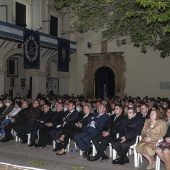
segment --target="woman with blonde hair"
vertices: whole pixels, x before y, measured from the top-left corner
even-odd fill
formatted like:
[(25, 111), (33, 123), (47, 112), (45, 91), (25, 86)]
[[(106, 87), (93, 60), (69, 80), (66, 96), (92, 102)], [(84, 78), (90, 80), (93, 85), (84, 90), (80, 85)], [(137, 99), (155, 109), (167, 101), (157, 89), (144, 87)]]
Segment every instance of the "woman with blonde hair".
[(148, 119), (146, 120), (143, 128), (141, 133), (142, 139), (137, 145), (136, 147), (136, 151), (139, 153), (140, 153), (148, 160), (149, 164), (146, 169), (154, 169), (155, 167), (154, 155), (155, 155), (156, 144), (159, 139), (163, 138), (163, 137), (165, 134), (167, 129), (166, 124), (163, 120), (160, 119), (160, 115), (158, 110), (152, 110), (150, 115), (150, 119)]

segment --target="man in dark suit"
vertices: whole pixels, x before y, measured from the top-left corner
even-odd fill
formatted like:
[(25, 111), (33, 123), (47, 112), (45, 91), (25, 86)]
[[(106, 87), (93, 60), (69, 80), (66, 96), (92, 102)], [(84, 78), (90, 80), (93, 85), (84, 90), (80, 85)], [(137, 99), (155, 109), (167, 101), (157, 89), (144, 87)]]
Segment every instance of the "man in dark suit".
[(150, 118), (150, 112), (148, 107), (147, 104), (142, 104), (141, 107), (141, 113), (137, 113), (137, 115), (136, 115), (138, 118), (143, 120), (144, 122), (145, 120)]
[(44, 103), (43, 110), (33, 123), (32, 122), (31, 129), (31, 143), (27, 146), (31, 147), (36, 145), (35, 140), (37, 135), (37, 131), (43, 127), (43, 125), (44, 127), (46, 123), (49, 122), (54, 114), (55, 113), (51, 111), (50, 106), (49, 104), (45, 104)]
[(113, 142), (116, 138), (116, 136), (119, 132), (119, 128), (120, 130), (121, 123), (124, 118), (124, 115), (122, 114), (123, 110), (123, 106), (119, 104), (116, 104), (114, 107), (114, 114), (109, 117), (109, 121), (107, 126), (106, 129), (105, 128), (103, 132), (98, 135), (92, 140), (94, 145), (95, 145), (96, 151), (97, 149), (97, 153), (96, 155), (92, 157), (88, 157), (88, 160), (91, 161), (95, 161), (102, 157), (101, 161), (106, 160), (109, 158), (104, 152), (106, 150), (108, 143)]
[(57, 126), (57, 129), (51, 131), (51, 135), (52, 139), (56, 141), (56, 149), (53, 150), (55, 151), (57, 150), (59, 141), (58, 140), (60, 137), (62, 133), (62, 129), (66, 123), (70, 122), (75, 123), (79, 120), (80, 116), (79, 112), (78, 112), (75, 110), (76, 106), (75, 102), (71, 101), (69, 101), (68, 106), (68, 112), (66, 112), (65, 116), (64, 116), (62, 124)]
[(20, 121), (14, 128), (14, 129), (19, 137), (23, 140), (26, 140), (27, 136), (27, 134), (31, 132), (31, 126), (33, 122), (34, 121), (35, 121), (37, 117), (38, 117), (41, 112), (41, 107), (40, 109), (39, 103), (36, 99), (35, 101), (34, 99), (33, 104), (29, 109), (25, 111), (25, 115)]
[(11, 132), (12, 128), (14, 128), (19, 122), (24, 116), (25, 118), (25, 113), (28, 109), (28, 101), (23, 101), (22, 104), (22, 108), (16, 115), (11, 118), (11, 122), (9, 122), (9, 123), (5, 128), (4, 126), (5, 134), (5, 138), (2, 140), (5, 142), (7, 142), (14, 137), (12, 136)]
[(63, 123), (63, 119), (65, 114), (63, 110), (63, 105), (64, 107), (63, 103), (57, 103), (56, 106), (56, 111), (51, 119), (52, 120), (49, 120), (46, 124), (45, 122), (45, 126), (40, 129), (39, 132), (39, 140), (37, 145), (35, 146), (38, 147), (44, 147), (47, 145), (45, 144), (50, 144), (52, 143), (52, 139), (50, 133), (51, 131), (56, 129), (57, 126), (62, 124)]
[(134, 110), (134, 108), (128, 108), (128, 116), (125, 118), (124, 118), (120, 127), (120, 129), (119, 138), (114, 141), (112, 145), (113, 149), (115, 149), (118, 154), (120, 157), (112, 161), (112, 164), (117, 164), (124, 165), (125, 163), (129, 163), (129, 159), (128, 159), (127, 155), (126, 155), (130, 147), (131, 146), (135, 144), (137, 135), (141, 134), (141, 133), (143, 126), (143, 122), (140, 118), (140, 120), (136, 117), (136, 113)]
[(0, 114), (0, 122), (1, 122), (6, 118), (6, 114), (7, 115), (13, 110), (14, 106), (12, 103), (12, 100), (10, 99), (6, 99), (5, 102), (6, 107), (4, 111)]
[(79, 133), (74, 136), (74, 139), (76, 143), (82, 151), (85, 151), (83, 155), (86, 157), (87, 156), (89, 156), (91, 148), (91, 140), (101, 132), (106, 125), (107, 121), (108, 123), (109, 115), (105, 113), (106, 111), (106, 106), (104, 104), (100, 104), (98, 108), (98, 113), (95, 113), (89, 121), (87, 125), (87, 126), (83, 132)]

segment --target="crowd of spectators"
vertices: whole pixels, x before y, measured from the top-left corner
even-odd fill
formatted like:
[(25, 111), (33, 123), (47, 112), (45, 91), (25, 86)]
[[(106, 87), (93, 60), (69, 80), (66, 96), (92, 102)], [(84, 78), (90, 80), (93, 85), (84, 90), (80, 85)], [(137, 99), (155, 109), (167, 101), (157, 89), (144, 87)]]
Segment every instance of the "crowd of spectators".
[[(74, 140), (83, 153), (83, 157), (90, 161), (106, 161), (110, 158), (106, 155), (105, 151), (109, 143), (112, 143), (112, 147), (116, 150), (119, 156), (118, 158), (112, 161), (112, 164), (116, 164), (123, 165), (130, 162), (127, 155), (130, 146), (134, 144), (138, 135), (142, 135), (142, 141), (139, 142), (136, 148), (138, 152), (144, 156), (149, 162), (147, 169), (151, 169), (155, 168), (155, 163), (154, 156), (156, 151), (161, 160), (165, 162), (166, 168), (170, 168), (170, 154), (167, 142), (170, 142), (170, 130), (167, 131), (170, 123), (170, 102), (169, 98), (163, 98), (159, 97), (155, 98), (146, 96), (145, 98), (126, 96), (122, 99), (118, 96), (102, 99), (93, 97), (89, 98), (82, 95), (78, 96), (70, 95), (72, 96), (65, 95), (61, 96), (55, 95), (50, 95), (38, 94), (37, 99), (31, 99), (27, 97), (21, 98), (19, 94), (13, 99), (7, 94), (5, 94), (0, 96), (0, 132), (1, 142), (7, 142), (14, 139), (14, 134), (12, 133), (14, 130), (18, 137), (22, 139), (21, 143), (26, 145), (28, 138), (27, 134), (31, 134), (31, 142), (27, 147), (41, 147), (43, 148), (55, 141), (56, 146), (53, 150), (58, 155), (64, 155), (69, 139), (70, 138)], [(163, 147), (156, 147), (156, 143), (163, 137), (167, 145)], [(92, 142), (96, 148), (97, 152), (96, 156), (91, 156), (92, 150)]]

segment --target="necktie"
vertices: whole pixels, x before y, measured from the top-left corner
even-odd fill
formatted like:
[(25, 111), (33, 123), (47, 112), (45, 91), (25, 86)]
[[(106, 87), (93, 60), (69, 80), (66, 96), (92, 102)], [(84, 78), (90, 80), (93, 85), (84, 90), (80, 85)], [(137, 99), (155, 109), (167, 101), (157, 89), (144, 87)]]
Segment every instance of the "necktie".
[(6, 107), (2, 114), (6, 114), (5, 113), (8, 108), (9, 107)]
[(71, 114), (71, 113), (70, 111), (66, 117), (67, 118), (69, 118)]
[(115, 116), (114, 121), (117, 119), (117, 116)]

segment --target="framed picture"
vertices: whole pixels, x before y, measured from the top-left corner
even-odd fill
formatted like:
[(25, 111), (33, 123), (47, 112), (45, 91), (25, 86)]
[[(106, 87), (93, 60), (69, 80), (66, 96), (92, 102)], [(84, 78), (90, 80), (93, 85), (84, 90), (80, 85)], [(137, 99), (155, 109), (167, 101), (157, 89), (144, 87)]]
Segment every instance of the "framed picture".
[(21, 79), (21, 87), (25, 87), (25, 79)]
[(15, 86), (15, 78), (10, 78), (10, 86)]

